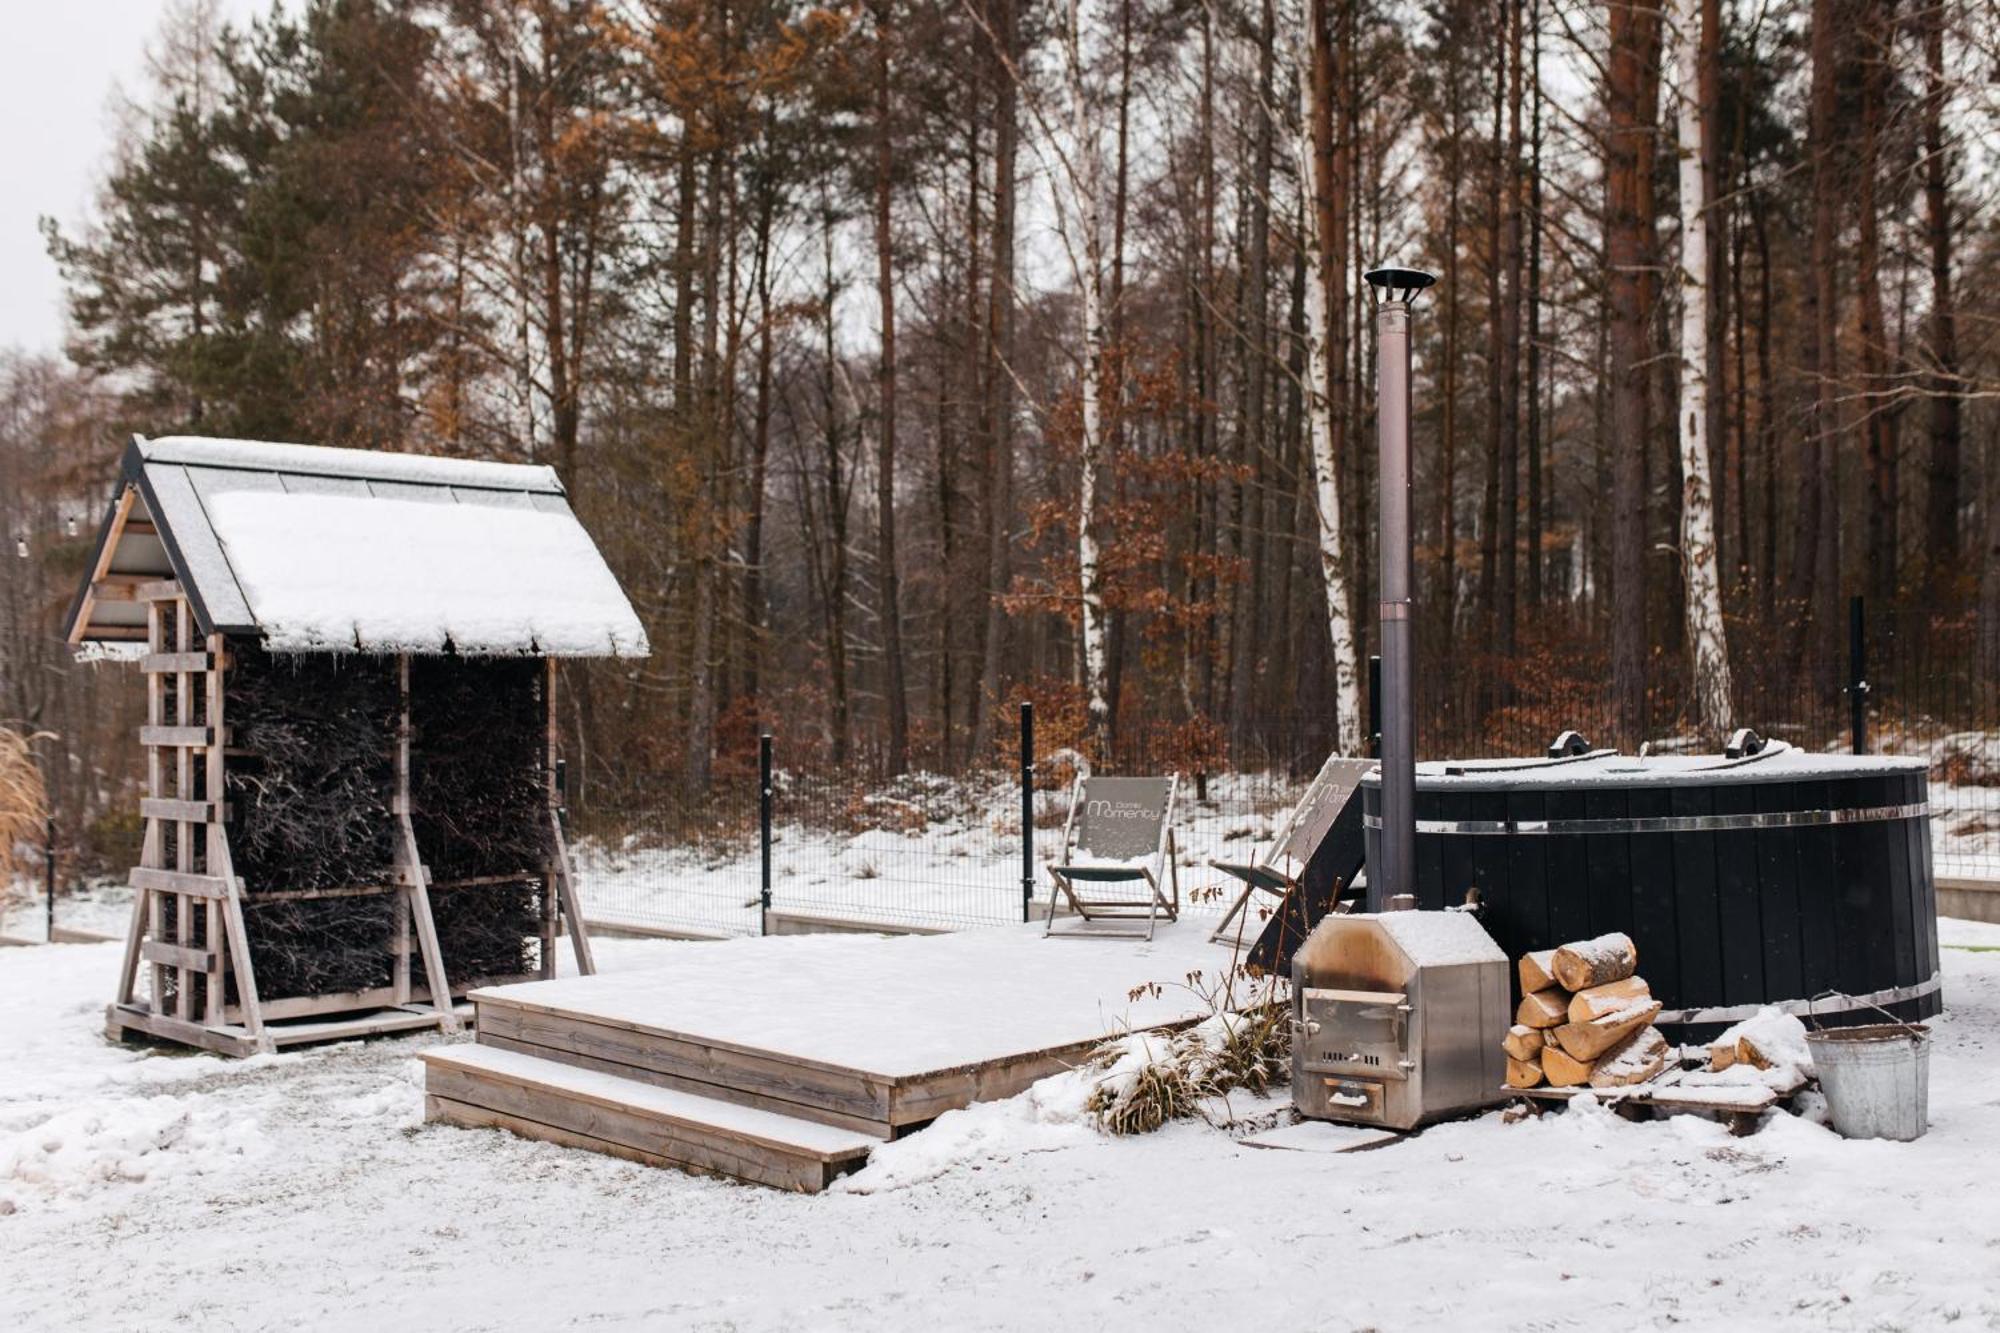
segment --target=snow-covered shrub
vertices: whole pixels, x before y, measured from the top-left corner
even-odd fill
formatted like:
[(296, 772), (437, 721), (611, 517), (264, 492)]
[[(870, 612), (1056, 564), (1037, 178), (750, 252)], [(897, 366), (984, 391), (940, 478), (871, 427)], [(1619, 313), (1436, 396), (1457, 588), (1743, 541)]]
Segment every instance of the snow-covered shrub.
[(1261, 1094), (1288, 1075), (1290, 1034), (1288, 1006), (1279, 1001), (1269, 1001), (1245, 1009), (1219, 1011), (1189, 1028), (1170, 1033), (1148, 1032), (1129, 1034), (1104, 1045), (1091, 1063), (1097, 1077), (1086, 1107), (1102, 1131), (1120, 1135), (1152, 1132), (1169, 1122), (1202, 1114), (1206, 1100), (1240, 1090)]

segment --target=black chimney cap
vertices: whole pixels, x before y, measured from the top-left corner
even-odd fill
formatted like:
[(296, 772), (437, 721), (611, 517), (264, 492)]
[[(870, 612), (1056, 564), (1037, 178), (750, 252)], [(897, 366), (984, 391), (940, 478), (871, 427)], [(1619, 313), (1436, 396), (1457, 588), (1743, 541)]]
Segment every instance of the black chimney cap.
[(1417, 293), (1435, 284), (1437, 280), (1436, 276), (1420, 269), (1386, 266), (1367, 271), (1364, 275), (1366, 281), (1387, 295), (1388, 299), (1410, 300)]

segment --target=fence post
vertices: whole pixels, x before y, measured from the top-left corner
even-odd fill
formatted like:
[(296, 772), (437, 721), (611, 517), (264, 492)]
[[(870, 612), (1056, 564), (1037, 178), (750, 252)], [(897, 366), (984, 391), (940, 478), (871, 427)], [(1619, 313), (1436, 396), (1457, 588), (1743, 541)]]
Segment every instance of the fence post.
[(1369, 756), (1377, 759), (1381, 758), (1382, 723), (1381, 700), (1381, 678), (1382, 660), (1379, 655), (1371, 655), (1368, 660), (1368, 716)]
[(1024, 700), (1020, 705), (1020, 729), (1019, 752), (1022, 838), (1021, 874), (1022, 896), (1022, 922), (1031, 920), (1035, 881), (1034, 850), (1034, 735), (1032, 702)]
[(772, 904), (772, 827), (773, 805), (773, 737), (768, 731), (760, 735), (759, 751), (760, 847), (760, 936), (768, 933), (768, 917)]
[(45, 941), (51, 943), (55, 941), (56, 847), (56, 828), (54, 816), (51, 812), (45, 818)]
[(1847, 689), (1849, 699), (1852, 751), (1855, 755), (1867, 754), (1866, 733), (1866, 706), (1870, 689), (1866, 676), (1865, 612), (1863, 596), (1855, 595), (1850, 598), (1849, 632), (1849, 683)]

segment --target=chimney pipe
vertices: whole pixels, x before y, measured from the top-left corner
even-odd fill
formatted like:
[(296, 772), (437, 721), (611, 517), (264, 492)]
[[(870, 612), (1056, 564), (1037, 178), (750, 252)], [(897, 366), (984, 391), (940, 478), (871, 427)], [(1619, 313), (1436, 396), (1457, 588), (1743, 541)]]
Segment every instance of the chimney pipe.
[(1378, 378), (1380, 646), (1382, 663), (1381, 806), (1380, 866), (1370, 866), (1370, 900), (1382, 911), (1400, 898), (1414, 903), (1414, 724), (1412, 690), (1413, 555), (1411, 523), (1411, 461), (1410, 314), (1417, 294), (1437, 281), (1433, 275), (1417, 269), (1383, 267), (1363, 275), (1375, 292)]

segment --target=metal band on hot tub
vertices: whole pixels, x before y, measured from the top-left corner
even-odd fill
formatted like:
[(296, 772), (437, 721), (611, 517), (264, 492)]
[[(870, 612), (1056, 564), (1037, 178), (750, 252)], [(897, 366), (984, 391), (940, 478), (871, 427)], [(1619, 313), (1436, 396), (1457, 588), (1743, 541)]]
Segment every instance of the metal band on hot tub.
[[(1417, 833), (1472, 836), (1684, 833), (1826, 826), (1881, 822), (1927, 817), (1931, 811), (1928, 802), (1847, 809), (1739, 813), (1735, 814), (1584, 819), (1514, 820), (1416, 820)], [(1380, 815), (1364, 815), (1366, 828), (1380, 829)]]
[(1751, 1018), (1765, 1008), (1774, 1008), (1799, 1016), (1844, 1013), (1922, 998), (1941, 990), (1941, 973), (1933, 973), (1928, 980), (1912, 985), (1887, 988), (1863, 995), (1835, 995), (1822, 1000), (1789, 1000), (1721, 1007), (1661, 1011), (1654, 1019), (1655, 1023), (1682, 1024), (1734, 1023)]

